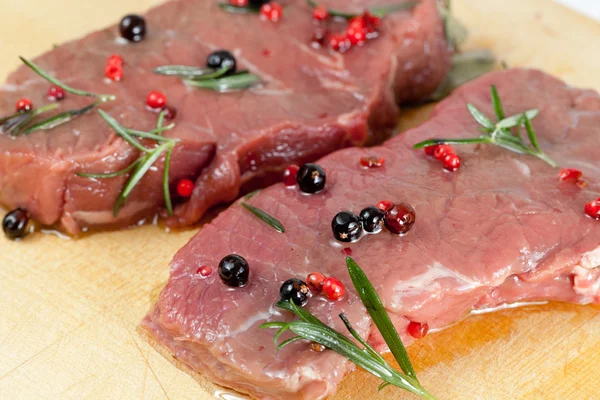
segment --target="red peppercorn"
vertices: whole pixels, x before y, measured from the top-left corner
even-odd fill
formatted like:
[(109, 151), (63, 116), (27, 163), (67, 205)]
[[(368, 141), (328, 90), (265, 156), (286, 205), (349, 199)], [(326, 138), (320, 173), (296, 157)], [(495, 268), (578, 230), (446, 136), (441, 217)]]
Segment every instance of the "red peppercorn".
[(248, 0), (229, 0), (228, 3), (236, 7), (246, 7), (248, 4)]
[(434, 158), (441, 161), (445, 158), (446, 155), (455, 153), (453, 149), (450, 145), (442, 144), (435, 147), (434, 152)]
[(336, 35), (330, 35), (329, 38), (329, 46), (332, 50), (337, 51), (342, 53), (350, 49), (351, 47), (351, 43), (349, 39), (344, 35), (338, 34), (334, 34)]
[(585, 203), (584, 210), (586, 215), (597, 220), (600, 220), (600, 197), (596, 200)]
[(407, 330), (408, 334), (414, 338), (419, 339), (423, 338), (428, 332), (429, 331), (429, 327), (427, 323), (420, 323), (413, 321), (412, 321), (407, 325)]
[(559, 174), (559, 179), (562, 181), (576, 182), (583, 177), (583, 173), (580, 170), (568, 168), (562, 168)]
[(352, 254), (353, 253), (351, 248), (347, 247), (346, 247), (341, 250), (341, 254), (345, 256), (351, 256)]
[(212, 267), (205, 265), (198, 268), (197, 273), (203, 277), (207, 277), (212, 274), (213, 270)]
[(435, 149), (437, 148), (437, 145), (431, 145), (433, 146), (428, 146), (424, 147), (424, 151), (427, 156), (434, 156)]
[(397, 234), (406, 234), (411, 229), (415, 222), (416, 218), (415, 210), (409, 204), (403, 203), (399, 203), (394, 206), (385, 213), (384, 218), (385, 227), (392, 233)]
[(33, 106), (32, 101), (27, 98), (22, 98), (17, 101), (16, 106), (16, 111), (19, 112), (27, 112), (32, 110)]
[(311, 292), (315, 293), (319, 293), (323, 290), (323, 286), (326, 279), (327, 279), (326, 276), (318, 272), (313, 272), (307, 275), (306, 282)]
[(323, 284), (323, 290), (327, 297), (331, 300), (338, 300), (343, 296), (345, 292), (345, 288), (342, 282), (335, 278), (327, 278)]
[(380, 167), (384, 165), (385, 160), (384, 158), (374, 157), (361, 157), (360, 162), (361, 166), (368, 168), (376, 168)]
[(283, 7), (278, 3), (273, 1), (262, 5), (260, 9), (261, 18), (274, 22), (278, 21), (282, 18), (283, 14)]
[(194, 182), (188, 179), (182, 179), (178, 182), (177, 187), (177, 192), (179, 196), (184, 197), (189, 197), (192, 195), (194, 188)]
[(112, 55), (108, 58), (106, 65), (115, 65), (121, 67), (125, 66), (124, 65), (124, 62), (121, 56), (116, 54)]
[(377, 36), (377, 29), (380, 27), (381, 19), (377, 16), (372, 15), (369, 11), (366, 11), (361, 19), (363, 19), (368, 38), (372, 38)]
[(362, 45), (367, 39), (366, 35), (366, 31), (364, 24), (361, 26), (349, 26), (346, 31), (346, 35), (348, 39), (352, 45)]
[(149, 107), (153, 109), (161, 109), (166, 106), (166, 98), (165, 94), (159, 91), (152, 91), (148, 94), (146, 102)]
[(366, 26), (366, 22), (364, 18), (362, 16), (358, 17), (354, 17), (349, 21), (348, 25), (348, 29), (363, 30), (365, 30)]
[(164, 112), (164, 119), (168, 121), (170, 121), (176, 118), (177, 114), (177, 110), (174, 108), (169, 106), (166, 106), (160, 111)]
[(105, 67), (105, 76), (111, 80), (114, 81), (119, 81), (123, 79), (123, 67), (117, 64), (107, 64)]
[(48, 90), (48, 97), (50, 101), (59, 101), (64, 99), (65, 97), (65, 90), (55, 85), (52, 85)]
[(299, 166), (293, 164), (288, 166), (285, 170), (283, 174), (283, 181), (286, 186), (291, 187), (296, 185), (296, 177), (299, 170)]
[(313, 13), (313, 18), (318, 21), (322, 21), (326, 20), (329, 16), (328, 9), (323, 6), (318, 6), (314, 8)]
[(443, 166), (446, 170), (450, 171), (454, 171), (460, 168), (461, 162), (461, 160), (459, 156), (455, 154), (448, 154), (444, 157), (443, 162)]
[(376, 207), (382, 211), (386, 212), (392, 208), (394, 207), (394, 202), (387, 200), (383, 200), (379, 202), (378, 202), (376, 206)]

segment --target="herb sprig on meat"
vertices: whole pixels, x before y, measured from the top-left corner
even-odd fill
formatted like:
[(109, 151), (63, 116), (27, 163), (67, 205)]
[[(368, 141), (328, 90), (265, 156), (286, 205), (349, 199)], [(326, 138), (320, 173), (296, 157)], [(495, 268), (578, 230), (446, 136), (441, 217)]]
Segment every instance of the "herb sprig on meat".
[[(540, 112), (536, 109), (532, 109), (516, 115), (505, 117), (504, 110), (496, 87), (493, 84), (490, 89), (491, 93), (491, 99), (498, 122), (495, 123), (472, 104), (467, 104), (467, 108), (470, 114), (481, 127), (482, 133), (479, 137), (471, 138), (455, 138), (443, 139), (439, 138), (426, 140), (412, 146), (417, 149), (442, 144), (452, 144), (456, 145), (475, 144), (493, 144), (520, 154), (527, 154), (538, 158), (544, 161), (553, 167), (558, 165), (540, 148), (537, 136), (531, 122)], [(521, 132), (524, 126), (529, 143), (525, 142)]]
[(308, 311), (289, 301), (279, 301), (276, 306), (292, 312), (301, 319), (290, 322), (269, 322), (262, 324), (261, 328), (279, 328), (274, 338), (275, 344), (284, 332), (291, 331), (296, 335), (278, 344), (277, 349), (299, 340), (308, 340), (324, 346), (345, 357), (368, 372), (381, 379), (383, 383), (379, 386), (379, 390), (391, 385), (401, 388), (417, 395), (424, 399), (435, 400), (434, 396), (424, 389), (417, 378), (407, 352), (378, 295), (364, 272), (351, 257), (347, 257), (346, 262), (349, 274), (360, 297), (371, 317), (404, 373), (399, 372), (390, 366), (353, 328), (347, 318), (342, 312), (339, 316), (348, 330), (361, 347), (344, 335), (326, 325)]

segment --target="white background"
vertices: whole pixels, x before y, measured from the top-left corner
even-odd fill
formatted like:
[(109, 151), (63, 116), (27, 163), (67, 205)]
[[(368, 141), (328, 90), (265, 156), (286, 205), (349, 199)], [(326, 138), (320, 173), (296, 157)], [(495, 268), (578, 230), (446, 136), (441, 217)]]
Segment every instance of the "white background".
[(554, 0), (557, 2), (563, 4), (572, 8), (583, 14), (600, 21), (600, 0)]

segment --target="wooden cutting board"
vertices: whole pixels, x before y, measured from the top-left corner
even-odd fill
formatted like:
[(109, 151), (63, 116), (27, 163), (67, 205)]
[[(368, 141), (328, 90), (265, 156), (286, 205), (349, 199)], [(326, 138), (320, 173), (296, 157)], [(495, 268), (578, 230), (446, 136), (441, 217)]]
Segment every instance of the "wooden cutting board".
[[(36, 234), (19, 243), (0, 240), (0, 399), (186, 399), (235, 398), (199, 376), (196, 380), (180, 370), (146, 343), (136, 330), (139, 321), (150, 308), (168, 277), (167, 265), (173, 253), (193, 235), (194, 230), (167, 234), (157, 227), (147, 226), (139, 229), (92, 235), (76, 240), (67, 240), (51, 235)], [(422, 383), (442, 399), (600, 399), (600, 324), (599, 307), (553, 304), (506, 311), (470, 318), (442, 332), (432, 334), (409, 349)], [(600, 25), (546, 0), (454, 0), (455, 13), (468, 25), (472, 35), (470, 47), (489, 47), (511, 66), (534, 66), (558, 76), (575, 85), (600, 89)], [(4, 76), (17, 65), (17, 54), (32, 57), (51, 46), (114, 22), (126, 13), (143, 10), (158, 2), (149, 0), (61, 0), (2, 0), (3, 21), (0, 25), (0, 75)], [(335, 399), (393, 399), (414, 398), (399, 390), (388, 388), (377, 395), (377, 381), (365, 373), (357, 372), (347, 377)], [(414, 117), (402, 123), (414, 124)]]

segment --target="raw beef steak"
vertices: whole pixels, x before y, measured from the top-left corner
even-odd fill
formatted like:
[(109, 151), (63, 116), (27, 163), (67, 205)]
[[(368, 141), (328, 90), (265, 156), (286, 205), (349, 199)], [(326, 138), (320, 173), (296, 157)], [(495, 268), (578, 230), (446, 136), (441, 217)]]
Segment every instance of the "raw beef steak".
[[(155, 126), (156, 114), (145, 108), (146, 95), (154, 89), (165, 93), (169, 104), (177, 109), (176, 128), (165, 135), (182, 139), (172, 158), (170, 180), (172, 185), (184, 177), (196, 180), (195, 190), (190, 200), (177, 199), (175, 215), (166, 221), (171, 227), (195, 223), (210, 206), (235, 199), (241, 191), (266, 186), (290, 163), (313, 160), (340, 148), (384, 139), (395, 125), (398, 111), (395, 104), (420, 100), (431, 93), (443, 80), (450, 66), (451, 51), (445, 39), (443, 25), (434, 0), (422, 0), (412, 9), (391, 14), (383, 18), (380, 37), (344, 54), (309, 45), (313, 31), (312, 10), (304, 0), (293, 0), (285, 7), (283, 20), (277, 23), (262, 20), (257, 14), (247, 15), (225, 12), (212, 0), (177, 0), (155, 8), (145, 15), (149, 33), (141, 43), (125, 43), (114, 26), (61, 46), (35, 59), (38, 65), (71, 86), (93, 92), (115, 94), (118, 100), (101, 106), (128, 128), (148, 130)], [(162, 183), (163, 158), (142, 180), (116, 218), (112, 214), (112, 207), (128, 176), (96, 180), (76, 176), (75, 172), (106, 173), (123, 169), (139, 156), (139, 152), (118, 137), (96, 113), (92, 112), (57, 128), (16, 138), (0, 133), (0, 204), (26, 208), (41, 224), (56, 225), (72, 235), (91, 228), (106, 228), (130, 225), (155, 214), (163, 204)], [(261, 77), (265, 84), (248, 90), (224, 93), (188, 88), (176, 78), (154, 75), (151, 69), (166, 64), (204, 65), (207, 55), (216, 49), (229, 49), (236, 55), (239, 69), (247, 69)], [(0, 115), (11, 115), (18, 98), (29, 97), (37, 107), (47, 103), (48, 83), (23, 65), (0, 90)], [(120, 54), (125, 62), (123, 81), (111, 83), (103, 77), (107, 59), (113, 54)], [(370, 6), (387, 3), (381, 0), (355, 0), (350, 3), (331, 0), (322, 4), (359, 12)], [(91, 100), (68, 94), (57, 112), (88, 105)]]
[[(560, 81), (536, 70), (512, 70), (492, 73), (462, 87), (437, 106), (430, 121), (375, 148), (341, 150), (318, 161), (328, 175), (324, 192), (310, 196), (278, 183), (247, 200), (280, 220), (287, 232), (280, 234), (236, 203), (205, 227), (173, 257), (169, 282), (143, 325), (158, 342), (168, 348), (176, 357), (218, 383), (261, 398), (314, 399), (329, 396), (352, 365), (333, 352), (313, 353), (306, 342), (295, 343), (277, 352), (273, 342), (274, 331), (257, 328), (261, 323), (291, 317), (274, 308), (282, 282), (290, 278), (302, 278), (314, 271), (339, 278), (346, 285), (347, 295), (335, 303), (322, 296), (313, 296), (306, 305), (312, 313), (341, 332), (347, 332), (337, 315), (344, 311), (359, 333), (381, 352), (387, 350), (353, 289), (345, 265), (346, 246), (371, 280), (406, 344), (413, 340), (405, 331), (410, 320), (425, 323), (437, 330), (465, 317), (470, 311), (517, 302), (553, 300), (581, 303), (600, 302), (600, 222), (584, 215), (584, 203), (597, 198), (600, 192), (600, 161), (597, 152), (600, 135), (600, 96), (595, 92), (572, 88)], [(431, 137), (475, 137), (479, 127), (467, 111), (466, 104), (471, 103), (488, 115), (494, 115), (488, 94), (492, 83), (497, 86), (508, 116), (533, 108), (541, 110), (534, 122), (541, 148), (561, 166), (581, 169), (588, 184), (583, 188), (571, 182), (559, 182), (557, 169), (536, 158), (489, 145), (455, 147), (463, 162), (459, 170), (452, 173), (411, 145)], [(384, 199), (410, 203), (416, 210), (416, 225), (403, 237), (385, 231), (364, 237), (354, 244), (344, 244), (334, 240), (330, 221), (341, 209), (357, 212)], [(250, 265), (250, 278), (246, 287), (233, 289), (222, 284), (216, 272), (204, 279), (196, 272), (201, 265), (217, 266), (222, 258), (232, 252), (244, 256)], [(385, 157), (385, 166), (366, 170), (358, 162), (362, 156)]]

